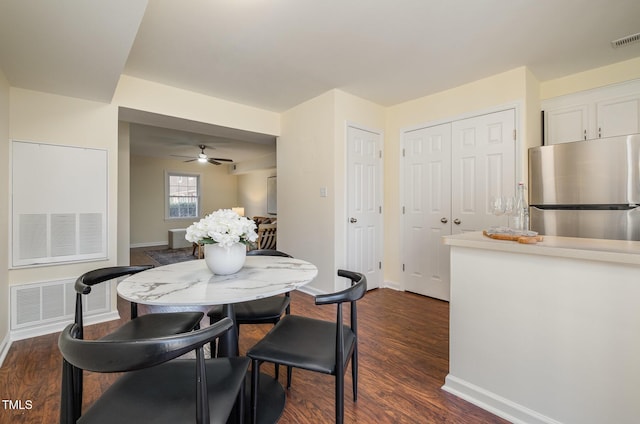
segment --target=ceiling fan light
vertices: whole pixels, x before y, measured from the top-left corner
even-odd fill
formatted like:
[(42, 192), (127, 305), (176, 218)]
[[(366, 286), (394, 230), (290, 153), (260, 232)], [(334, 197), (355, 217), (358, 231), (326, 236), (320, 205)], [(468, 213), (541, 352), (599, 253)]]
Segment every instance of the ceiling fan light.
[(205, 154), (203, 158), (203, 155), (200, 155), (197, 160), (199, 161), (197, 162), (205, 163), (207, 162), (207, 158)]

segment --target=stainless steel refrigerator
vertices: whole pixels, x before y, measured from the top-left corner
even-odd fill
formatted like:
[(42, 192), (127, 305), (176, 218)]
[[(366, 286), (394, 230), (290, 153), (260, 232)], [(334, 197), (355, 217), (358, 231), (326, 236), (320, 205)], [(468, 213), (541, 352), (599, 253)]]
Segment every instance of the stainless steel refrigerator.
[(529, 181), (530, 229), (545, 235), (625, 240), (640, 240), (640, 165), (640, 134), (622, 136), (537, 147), (529, 149)]

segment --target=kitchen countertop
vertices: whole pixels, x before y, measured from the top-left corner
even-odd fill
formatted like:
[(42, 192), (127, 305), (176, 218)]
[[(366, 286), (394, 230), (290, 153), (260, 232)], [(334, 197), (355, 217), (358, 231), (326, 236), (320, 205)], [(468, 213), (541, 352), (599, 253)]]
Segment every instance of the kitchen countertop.
[(446, 245), (524, 254), (549, 256), (607, 262), (640, 265), (640, 241), (611, 240), (547, 236), (543, 236), (543, 241), (535, 244), (524, 244), (513, 241), (495, 240), (485, 236), (480, 232), (471, 232), (447, 236), (443, 238)]

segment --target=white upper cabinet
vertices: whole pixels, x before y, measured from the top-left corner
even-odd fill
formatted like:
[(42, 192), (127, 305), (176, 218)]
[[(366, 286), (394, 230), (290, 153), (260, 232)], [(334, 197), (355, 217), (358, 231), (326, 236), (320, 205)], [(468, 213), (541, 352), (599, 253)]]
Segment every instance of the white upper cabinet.
[(585, 104), (579, 104), (567, 107), (562, 107), (555, 109), (545, 110), (545, 127), (546, 131), (545, 138), (545, 144), (553, 144), (583, 140), (587, 139), (589, 124), (589, 106)]
[(597, 138), (631, 134), (640, 132), (640, 94), (628, 96), (622, 97), (596, 102), (597, 132)]
[(569, 142), (636, 133), (640, 133), (640, 80), (634, 80), (628, 82), (554, 98), (543, 101), (542, 106), (544, 113), (544, 144), (548, 145)]

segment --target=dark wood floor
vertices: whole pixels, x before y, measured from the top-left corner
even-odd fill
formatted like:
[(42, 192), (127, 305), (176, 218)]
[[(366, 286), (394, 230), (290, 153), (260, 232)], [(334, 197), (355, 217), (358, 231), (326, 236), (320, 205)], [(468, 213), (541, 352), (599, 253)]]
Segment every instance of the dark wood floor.
[[(377, 289), (369, 292), (359, 303), (360, 359), (359, 400), (354, 403), (351, 397), (351, 383), (350, 370), (346, 372), (345, 423), (407, 424), (424, 423), (508, 423), (503, 420), (441, 389), (448, 371), (448, 303), (413, 294), (386, 289)], [(57, 333), (21, 341), (14, 342), (0, 371), (1, 399), (31, 401), (33, 407), (17, 411), (0, 407), (0, 423), (52, 424), (58, 421), (61, 360), (57, 347)], [(294, 369), (293, 387), (287, 393), (286, 406), (280, 424), (311, 424), (330, 423), (334, 421), (333, 377)], [(292, 313), (328, 319), (334, 319), (335, 308), (314, 306), (312, 296), (295, 291), (292, 295)], [(88, 373), (85, 382), (85, 404), (89, 405), (118, 376)], [(240, 351), (244, 352), (264, 335), (270, 326), (241, 326)], [(106, 333), (120, 325), (119, 320), (87, 327), (86, 338), (92, 338)], [(132, 263), (153, 263), (152, 259), (134, 251), (132, 255)], [(126, 302), (120, 301), (118, 305), (123, 317), (128, 317)], [(273, 372), (273, 366), (266, 365), (261, 368), (266, 372)]]

